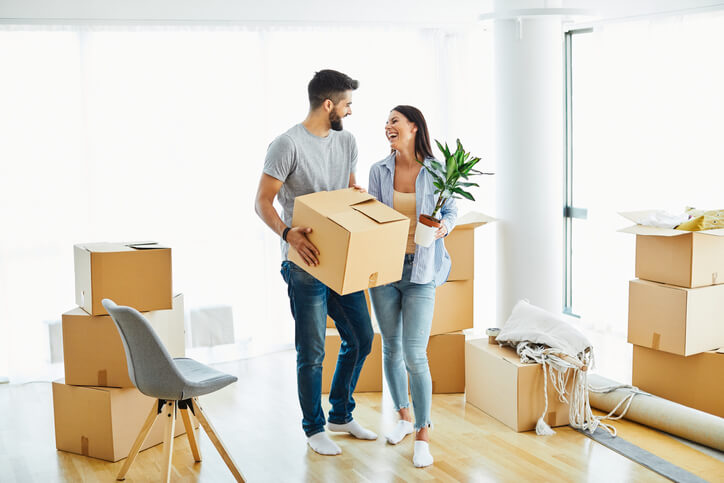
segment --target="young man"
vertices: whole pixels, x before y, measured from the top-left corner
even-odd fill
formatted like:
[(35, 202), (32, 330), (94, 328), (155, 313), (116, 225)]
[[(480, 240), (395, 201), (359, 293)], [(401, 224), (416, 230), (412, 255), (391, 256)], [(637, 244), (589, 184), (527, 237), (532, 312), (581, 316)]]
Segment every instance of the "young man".
[[(298, 395), (303, 415), (302, 424), (312, 450), (324, 455), (338, 455), (342, 451), (324, 432), (325, 419), (321, 404), (322, 362), (324, 357), (326, 318), (328, 314), (335, 322), (342, 342), (329, 396), (331, 406), (328, 428), (332, 431), (348, 432), (357, 438), (375, 440), (376, 434), (361, 427), (351, 416), (355, 405), (352, 395), (365, 359), (371, 349), (373, 332), (363, 291), (340, 296), (286, 258), (289, 250), (296, 250), (307, 265), (317, 265), (319, 252), (306, 236), (313, 230), (308, 227), (291, 227), (294, 197), (324, 190), (328, 191), (351, 187), (359, 188), (355, 183), (357, 149), (354, 137), (343, 129), (342, 119), (351, 114), (352, 94), (359, 82), (335, 70), (323, 70), (316, 73), (308, 85), (310, 108), (306, 119), (275, 139), (269, 146), (256, 198), (255, 209), (264, 222), (282, 239), (282, 276), (287, 284), (291, 308), (295, 321), (295, 342), (297, 353), (297, 373)], [(273, 205), (276, 196), (283, 210), (281, 219)]]

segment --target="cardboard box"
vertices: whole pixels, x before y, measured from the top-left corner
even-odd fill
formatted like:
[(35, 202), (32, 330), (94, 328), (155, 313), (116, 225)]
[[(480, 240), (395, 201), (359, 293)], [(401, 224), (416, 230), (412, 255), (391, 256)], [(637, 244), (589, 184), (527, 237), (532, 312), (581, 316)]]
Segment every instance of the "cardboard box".
[(724, 347), (724, 285), (720, 285), (697, 288), (686, 288), (640, 280), (631, 280), (629, 284), (629, 307), (628, 342), (641, 346), (686, 356)]
[(724, 418), (724, 385), (721, 380), (724, 373), (724, 349), (712, 351), (686, 357), (634, 345), (633, 350), (633, 365), (632, 384), (645, 391), (668, 400)]
[(75, 244), (74, 250), (76, 304), (93, 316), (108, 314), (100, 302), (106, 297), (121, 305), (130, 306), (140, 311), (172, 309), (172, 286), (171, 249), (151, 242), (139, 243), (95, 243)]
[[(144, 395), (134, 388), (110, 388), (73, 386), (57, 381), (52, 383), (56, 445), (57, 449), (114, 462), (126, 457), (152, 407), (156, 404), (156, 400)], [(141, 448), (143, 450), (163, 442), (164, 423), (163, 418), (158, 418)], [(186, 433), (183, 422), (180, 418), (176, 421), (175, 436)], [(194, 421), (194, 426), (198, 428), (198, 423)]]
[[(488, 343), (488, 338), (467, 340), (465, 350), (466, 401), (518, 432), (535, 429), (536, 424), (545, 407), (543, 369), (540, 364), (523, 364), (515, 351), (511, 348)], [(557, 392), (548, 384), (548, 411), (544, 419), (551, 427), (567, 425), (569, 421), (569, 405), (559, 401)], [(572, 389), (573, 378), (571, 376), (568, 389)]]
[[(370, 298), (369, 294), (367, 290), (365, 290), (364, 293), (367, 305), (367, 308), (371, 319), (373, 318), (373, 314), (372, 311)], [(336, 328), (335, 322), (334, 321), (331, 317), (327, 316), (326, 323), (326, 327), (329, 328)]]
[[(76, 308), (62, 315), (62, 321), (65, 382), (70, 385), (93, 386), (134, 387), (128, 375), (126, 354), (118, 331), (110, 316), (106, 315), (94, 316), (90, 315), (80, 308)], [(172, 357), (185, 357), (184, 307), (183, 295), (179, 294), (173, 298), (173, 309), (147, 312), (143, 314), (149, 322)]]
[[(724, 283), (724, 229), (691, 232), (682, 230), (659, 228), (641, 225), (637, 225), (620, 230), (622, 232), (636, 234), (636, 265), (635, 274), (636, 278), (685, 287), (692, 288)], [(625, 217), (633, 221), (644, 219), (650, 211), (620, 213)]]
[(453, 393), (463, 393), (465, 389), (465, 334), (459, 332), (455, 333), (435, 335), (429, 338), (427, 352), (432, 381), (432, 389), (434, 394)]
[[(382, 350), (381, 335), (375, 331), (371, 352), (367, 357), (360, 373), (356, 387), (354, 392), (382, 392)], [(341, 346), (341, 339), (336, 329), (326, 329), (325, 346), (325, 355), (323, 363), (322, 382), (322, 393), (329, 393), (334, 373), (336, 367), (338, 354)]]
[(474, 230), (478, 227), (490, 222), (495, 221), (495, 219), (479, 212), (471, 212), (458, 218), (456, 226), (453, 230), (444, 240), (445, 246), (451, 258), (451, 270), (447, 281), (466, 280), (474, 279), (474, 251), (475, 247), (474, 238)]
[(343, 295), (400, 280), (402, 273), (409, 222), (409, 218), (376, 200), (369, 193), (362, 193), (350, 188), (336, 191), (324, 191), (296, 197), (292, 225), (310, 227), (314, 230), (307, 236), (319, 251), (319, 266), (308, 266), (294, 249), (290, 248), (288, 258), (293, 262), (339, 294)]
[(459, 331), (472, 328), (474, 320), (473, 316), (474, 312), (473, 302), (474, 296), (474, 280), (448, 282), (436, 288), (435, 303), (431, 331), (431, 335), (434, 335)]

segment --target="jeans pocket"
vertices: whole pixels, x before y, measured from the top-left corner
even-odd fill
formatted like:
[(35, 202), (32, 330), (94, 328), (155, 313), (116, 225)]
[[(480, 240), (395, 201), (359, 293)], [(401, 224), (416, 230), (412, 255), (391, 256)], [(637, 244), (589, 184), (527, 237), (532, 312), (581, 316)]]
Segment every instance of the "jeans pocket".
[(288, 263), (290, 262), (284, 261), (286, 262), (282, 262), (280, 272), (283, 279), (287, 285), (289, 282), (289, 270)]

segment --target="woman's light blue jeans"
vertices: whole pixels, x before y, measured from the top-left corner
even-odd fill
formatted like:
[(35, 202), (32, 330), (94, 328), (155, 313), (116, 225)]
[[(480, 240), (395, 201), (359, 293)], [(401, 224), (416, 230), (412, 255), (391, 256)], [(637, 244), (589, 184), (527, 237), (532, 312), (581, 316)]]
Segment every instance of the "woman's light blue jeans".
[(413, 259), (413, 255), (408, 253), (405, 257), (402, 279), (398, 282), (370, 289), (370, 295), (383, 340), (383, 362), (385, 375), (396, 410), (409, 407), (408, 388), (408, 373), (410, 380), (410, 388), (415, 418), (415, 430), (431, 425), (430, 415), (431, 411), (432, 385), (426, 351), (432, 322), (435, 297), (435, 283), (419, 284), (410, 282)]

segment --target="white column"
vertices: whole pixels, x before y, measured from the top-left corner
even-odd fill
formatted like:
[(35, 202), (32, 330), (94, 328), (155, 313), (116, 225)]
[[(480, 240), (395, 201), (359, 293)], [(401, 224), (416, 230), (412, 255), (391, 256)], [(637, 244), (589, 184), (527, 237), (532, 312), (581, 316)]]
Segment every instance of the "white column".
[(502, 325), (518, 300), (525, 299), (549, 311), (561, 313), (563, 297), (563, 238), (564, 116), (563, 35), (560, 16), (543, 14), (527, 17), (503, 16), (494, 21), (495, 84), (496, 94), (497, 204), (498, 230), (497, 313), (498, 325)]

